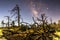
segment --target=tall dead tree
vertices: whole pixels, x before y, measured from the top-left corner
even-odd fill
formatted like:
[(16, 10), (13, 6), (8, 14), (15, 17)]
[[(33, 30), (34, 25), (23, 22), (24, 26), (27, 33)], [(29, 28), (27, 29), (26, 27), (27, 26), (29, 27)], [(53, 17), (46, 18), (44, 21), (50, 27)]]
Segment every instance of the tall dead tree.
[[(13, 11), (11, 12), (16, 12), (17, 16), (16, 19), (17, 17), (18, 22), (18, 26), (20, 26), (20, 9), (18, 5), (17, 5), (11, 10)], [(15, 13), (12, 15), (14, 16), (15, 14)]]

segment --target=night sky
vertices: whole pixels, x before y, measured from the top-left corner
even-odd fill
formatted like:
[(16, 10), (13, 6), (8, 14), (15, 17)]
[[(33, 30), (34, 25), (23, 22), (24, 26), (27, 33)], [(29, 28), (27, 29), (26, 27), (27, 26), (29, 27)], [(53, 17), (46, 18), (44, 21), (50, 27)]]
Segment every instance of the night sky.
[[(54, 22), (58, 22), (56, 21), (60, 19), (60, 0), (0, 0), (0, 22), (3, 20), (5, 20), (7, 19), (3, 16), (8, 16), (6, 15), (11, 16), (10, 12), (11, 14), (10, 10), (14, 8), (16, 4), (18, 4), (21, 10), (20, 11), (21, 19), (22, 17), (24, 22), (32, 23), (33, 22), (32, 17), (39, 17), (40, 19), (40, 15), (43, 13), (45, 13), (48, 18), (49, 21), (51, 17), (53, 21)], [(5, 22), (6, 22), (7, 21), (5, 21)]]

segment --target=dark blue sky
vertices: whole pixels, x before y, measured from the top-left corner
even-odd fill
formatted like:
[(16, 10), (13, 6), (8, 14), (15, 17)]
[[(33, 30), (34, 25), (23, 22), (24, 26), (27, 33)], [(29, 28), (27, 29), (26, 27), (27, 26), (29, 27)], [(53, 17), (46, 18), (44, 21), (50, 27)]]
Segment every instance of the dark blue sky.
[[(20, 12), (22, 19), (23, 17), (24, 22), (32, 23), (33, 22), (32, 19), (33, 14), (34, 16), (38, 15), (36, 16), (40, 17), (40, 14), (44, 12), (48, 17), (48, 19), (52, 18), (53, 20), (53, 22), (59, 20), (60, 18), (60, 0), (0, 0), (0, 23), (1, 21), (1, 20), (5, 20), (7, 19), (3, 16), (7, 16), (7, 15), (11, 16), (10, 12), (11, 13), (12, 12), (8, 11), (14, 8), (16, 4), (18, 4), (21, 10)], [(34, 13), (35, 13), (35, 14), (34, 15)], [(37, 14), (36, 15), (36, 13), (37, 13)]]

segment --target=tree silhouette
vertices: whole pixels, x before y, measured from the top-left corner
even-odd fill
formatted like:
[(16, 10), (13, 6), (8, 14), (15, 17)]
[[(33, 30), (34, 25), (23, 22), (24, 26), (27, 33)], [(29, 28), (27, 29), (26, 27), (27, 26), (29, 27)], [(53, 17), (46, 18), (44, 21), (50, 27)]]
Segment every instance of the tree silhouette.
[(4, 28), (4, 23), (5, 25), (4, 21), (3, 19), (1, 23)]

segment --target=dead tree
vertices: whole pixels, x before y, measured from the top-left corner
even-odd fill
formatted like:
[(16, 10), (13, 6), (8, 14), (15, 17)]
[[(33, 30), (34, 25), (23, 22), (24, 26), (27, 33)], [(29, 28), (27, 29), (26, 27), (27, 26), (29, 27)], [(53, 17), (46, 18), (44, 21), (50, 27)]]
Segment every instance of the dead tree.
[(13, 17), (15, 14), (17, 14), (17, 17), (16, 17), (18, 21), (18, 26), (20, 26), (20, 9), (18, 5), (17, 5), (10, 11), (15, 12), (17, 13), (14, 13)]
[[(53, 35), (53, 34), (55, 31), (55, 29), (53, 29), (50, 27), (51, 26), (47, 24), (47, 16), (46, 18), (45, 14), (41, 14), (41, 19), (37, 18), (37, 20), (42, 22), (42, 25), (41, 23), (43, 31), (41, 35), (38, 39), (39, 40), (39, 39), (44, 40), (52, 40), (53, 37), (52, 38), (51, 34)], [(50, 35), (51, 37), (49, 37)]]

